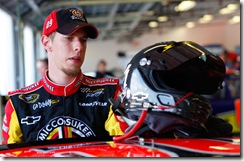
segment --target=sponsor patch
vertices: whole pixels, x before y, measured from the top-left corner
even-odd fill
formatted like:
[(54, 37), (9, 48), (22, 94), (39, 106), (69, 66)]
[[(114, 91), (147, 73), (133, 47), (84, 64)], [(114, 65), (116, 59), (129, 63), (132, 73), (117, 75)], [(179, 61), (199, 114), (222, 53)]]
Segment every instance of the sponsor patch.
[(27, 103), (32, 103), (37, 102), (35, 101), (39, 98), (39, 94), (21, 94), (20, 96), (19, 94), (19, 99), (20, 99), (26, 102)]
[(39, 109), (47, 107), (51, 107), (52, 104), (55, 104), (59, 102), (59, 100), (56, 100), (48, 99), (42, 102), (38, 102), (34, 104), (33, 105), (33, 110)]
[(82, 88), (79, 90), (83, 93), (86, 93), (86, 98), (89, 97), (98, 97), (103, 94), (104, 94), (104, 88), (101, 88), (93, 90), (89, 88)]
[(37, 138), (38, 142), (40, 140), (59, 139), (66, 138), (87, 137), (96, 136), (95, 134), (87, 124), (80, 120), (67, 116), (58, 116), (60, 117), (56, 117), (51, 120), (38, 132)]
[(21, 119), (21, 124), (32, 125), (38, 122), (39, 121), (40, 121), (41, 116), (26, 116), (26, 117)]
[(99, 106), (106, 107), (108, 103), (107, 102), (103, 102), (95, 101), (93, 102), (83, 102), (79, 103), (79, 106), (84, 107), (94, 107)]

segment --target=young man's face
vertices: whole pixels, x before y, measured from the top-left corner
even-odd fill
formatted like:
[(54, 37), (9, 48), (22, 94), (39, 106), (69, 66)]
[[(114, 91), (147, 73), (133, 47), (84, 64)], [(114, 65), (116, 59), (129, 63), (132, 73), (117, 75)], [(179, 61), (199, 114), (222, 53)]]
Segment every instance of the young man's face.
[(70, 35), (63, 35), (57, 32), (55, 34), (52, 41), (51, 42), (51, 49), (49, 52), (50, 61), (52, 61), (52, 66), (50, 67), (55, 69), (55, 70), (64, 72), (66, 75), (71, 76), (76, 76), (79, 74), (81, 66), (83, 63), (85, 56), (86, 49), (87, 45), (87, 35), (84, 29), (83, 28)]

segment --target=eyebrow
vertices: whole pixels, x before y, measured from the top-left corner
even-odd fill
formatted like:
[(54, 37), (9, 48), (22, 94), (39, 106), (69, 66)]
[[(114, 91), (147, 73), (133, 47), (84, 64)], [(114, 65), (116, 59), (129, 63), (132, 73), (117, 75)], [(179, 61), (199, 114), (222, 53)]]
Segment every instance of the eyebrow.
[(88, 38), (88, 37), (86, 33), (82, 34), (77, 34), (76, 32), (69, 35), (65, 35), (68, 36), (78, 36), (84, 38)]

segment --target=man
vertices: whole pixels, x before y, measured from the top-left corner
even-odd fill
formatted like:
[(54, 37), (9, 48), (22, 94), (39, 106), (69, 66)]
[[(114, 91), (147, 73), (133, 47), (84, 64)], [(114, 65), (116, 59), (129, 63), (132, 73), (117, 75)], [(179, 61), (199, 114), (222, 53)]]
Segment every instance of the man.
[(38, 59), (36, 63), (36, 67), (37, 69), (38, 75), (42, 77), (45, 73), (48, 68), (48, 59), (46, 58), (42, 59)]
[(95, 73), (95, 77), (98, 78), (103, 78), (114, 77), (112, 73), (107, 71), (106, 66), (107, 64), (105, 60), (101, 59), (101, 61), (100, 59), (97, 65), (97, 69)]
[(127, 128), (127, 124), (113, 113), (109, 102), (107, 98), (112, 98), (116, 99), (121, 91), (118, 80), (114, 78), (100, 79), (96, 79), (90, 78), (82, 74), (81, 69), (85, 56), (88, 38), (95, 39), (98, 35), (98, 31), (95, 26), (88, 23), (82, 11), (75, 8), (68, 8), (70, 9), (55, 10), (48, 16), (44, 23), (41, 41), (48, 55), (48, 69), (41, 80), (29, 86), (9, 93), (10, 98), (6, 106), (5, 115), (2, 132), (4, 140), (2, 144), (8, 144), (12, 143), (38, 141), (54, 139), (86, 137), (98, 137), (119, 135), (123, 135), (123, 131)]

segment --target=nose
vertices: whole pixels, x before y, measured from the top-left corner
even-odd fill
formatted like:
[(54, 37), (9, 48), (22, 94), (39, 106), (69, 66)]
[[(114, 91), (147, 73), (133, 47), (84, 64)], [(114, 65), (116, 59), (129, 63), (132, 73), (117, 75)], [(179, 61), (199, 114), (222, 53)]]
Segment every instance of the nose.
[(84, 43), (82, 43), (82, 41), (78, 39), (75, 39), (74, 44), (74, 50), (77, 51), (81, 51), (84, 47)]

